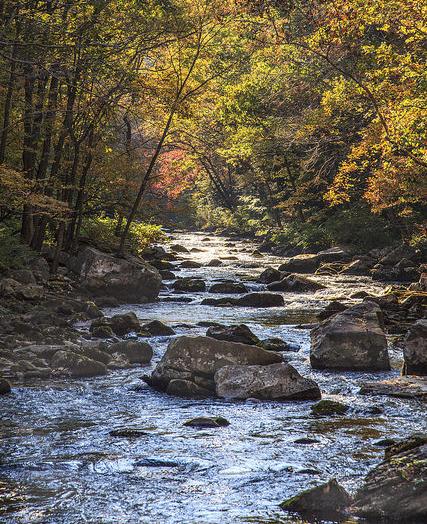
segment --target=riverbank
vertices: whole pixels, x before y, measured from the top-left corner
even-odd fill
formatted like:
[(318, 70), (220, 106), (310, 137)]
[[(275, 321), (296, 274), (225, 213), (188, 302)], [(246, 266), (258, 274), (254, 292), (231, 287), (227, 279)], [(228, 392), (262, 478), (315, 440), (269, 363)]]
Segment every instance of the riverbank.
[[(182, 291), (174, 288), (174, 279), (166, 279), (158, 301), (144, 304), (103, 305), (102, 312), (108, 318), (134, 311), (141, 327), (154, 320), (159, 320), (174, 330), (175, 335), (143, 335), (137, 339), (153, 347), (153, 359), (143, 368), (110, 370), (108, 374), (85, 380), (55, 376), (40, 380), (29, 377), (24, 384), (14, 383), (13, 394), (0, 399), (5, 422), (2, 426), (2, 436), (7, 455), (1, 469), (4, 516), (20, 523), (36, 517), (42, 522), (78, 522), (84, 519), (106, 522), (178, 522), (231, 522), (250, 519), (260, 522), (270, 519), (287, 519), (278, 506), (285, 499), (306, 488), (336, 477), (351, 492), (356, 489), (369, 469), (381, 460), (383, 440), (403, 438), (414, 431), (423, 429), (424, 404), (417, 400), (359, 395), (362, 383), (397, 378), (400, 374), (403, 354), (396, 343), (406, 330), (388, 336), (392, 370), (379, 372), (314, 370), (309, 364), (310, 328), (319, 321), (318, 315), (334, 300), (348, 306), (360, 303), (366, 295), (381, 295), (385, 286), (367, 277), (341, 274), (312, 274), (304, 276), (325, 286), (313, 292), (282, 291), (284, 306), (268, 308), (240, 307), (214, 307), (202, 304), (203, 299), (231, 296), (208, 291), (215, 284), (242, 284), (252, 293), (265, 292), (267, 284), (257, 281), (267, 266), (278, 267), (284, 258), (255, 252), (257, 246), (248, 241), (185, 233), (176, 235), (172, 242), (185, 248), (160, 271), (204, 282), (207, 291)], [(183, 336), (204, 336), (210, 323), (247, 325), (259, 339), (280, 338), (299, 350), (287, 353), (287, 359), (304, 376), (317, 382), (324, 398), (347, 404), (350, 408), (343, 416), (329, 415), (318, 417), (311, 412), (312, 402), (232, 402), (222, 399), (186, 400), (156, 392), (141, 381), (141, 373), (150, 374), (163, 355), (170, 340)], [(222, 416), (231, 423), (227, 427), (197, 429), (183, 425), (190, 419), (202, 416)], [(95, 339), (90, 329), (92, 319), (82, 318), (73, 328), (82, 341), (113, 345), (113, 338)], [(109, 435), (112, 431), (124, 428), (139, 430), (139, 437), (129, 438)], [(19, 502), (10, 502), (10, 492), (19, 492)], [(130, 332), (125, 338), (135, 339), (136, 333)]]

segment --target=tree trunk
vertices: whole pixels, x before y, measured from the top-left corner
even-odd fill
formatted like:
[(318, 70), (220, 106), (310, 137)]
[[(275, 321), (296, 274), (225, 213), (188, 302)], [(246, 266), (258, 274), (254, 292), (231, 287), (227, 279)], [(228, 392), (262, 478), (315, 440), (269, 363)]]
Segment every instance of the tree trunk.
[[(5, 100), (4, 110), (3, 124), (0, 141), (0, 163), (4, 163), (10, 122), (10, 116), (16, 77), (16, 58), (18, 46), (16, 41), (15, 41), (12, 48), (10, 60), (10, 71)], [(16, 31), (15, 39), (18, 39), (18, 28)]]

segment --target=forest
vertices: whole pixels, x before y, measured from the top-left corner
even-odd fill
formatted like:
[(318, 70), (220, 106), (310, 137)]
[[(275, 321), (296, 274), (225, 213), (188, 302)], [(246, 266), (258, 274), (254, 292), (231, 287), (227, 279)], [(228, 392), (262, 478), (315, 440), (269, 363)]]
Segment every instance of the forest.
[(0, 1), (0, 520), (9, 523), (227, 523), (401, 522), (419, 524), (427, 519), (427, 423), (427, 3), (416, 0), (7, 0)]

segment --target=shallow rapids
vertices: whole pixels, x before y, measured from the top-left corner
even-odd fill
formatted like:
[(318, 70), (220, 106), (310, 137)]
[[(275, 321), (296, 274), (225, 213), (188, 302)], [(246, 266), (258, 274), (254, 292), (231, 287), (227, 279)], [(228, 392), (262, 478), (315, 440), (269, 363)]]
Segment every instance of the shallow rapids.
[[(381, 286), (364, 277), (344, 276), (313, 276), (328, 288), (314, 293), (284, 293), (285, 307), (264, 309), (201, 306), (201, 299), (219, 294), (200, 293), (184, 294), (193, 300), (188, 303), (165, 301), (167, 297), (180, 297), (169, 289), (163, 289), (159, 302), (145, 305), (127, 305), (104, 311), (109, 315), (133, 310), (142, 321), (158, 319), (173, 327), (178, 335), (206, 334), (199, 322), (246, 323), (260, 338), (279, 337), (302, 348), (296, 353), (286, 353), (286, 359), (303, 374), (317, 380), (324, 397), (340, 401), (352, 406), (344, 417), (315, 418), (310, 411), (311, 402), (230, 402), (212, 399), (193, 401), (170, 397), (152, 390), (140, 380), (140, 376), (151, 371), (165, 350), (169, 337), (154, 337), (147, 340), (153, 345), (155, 356), (150, 367), (111, 372), (107, 376), (83, 380), (59, 380), (39, 381), (14, 389), (13, 395), (0, 397), (1, 424), (0, 429), (0, 521), (7, 523), (37, 523), (68, 524), (176, 523), (209, 524), (299, 522), (297, 518), (288, 516), (277, 507), (280, 502), (302, 490), (335, 477), (351, 492), (356, 488), (370, 468), (381, 460), (384, 449), (376, 444), (382, 439), (403, 437), (426, 428), (426, 406), (416, 401), (358, 395), (360, 384), (367, 380), (379, 380), (398, 374), (400, 353), (391, 351), (394, 370), (387, 373), (336, 373), (311, 370), (308, 360), (309, 331), (302, 325), (315, 321), (315, 314), (333, 298), (350, 304), (357, 302), (348, 298), (356, 291), (381, 292)], [(216, 258), (223, 259), (224, 266), (180, 270), (176, 276), (198, 276), (210, 284), (223, 278), (244, 282), (251, 290), (262, 290), (265, 286), (254, 281), (269, 264), (276, 267), (282, 259), (268, 255), (254, 256), (254, 243), (211, 236), (183, 233), (173, 239), (191, 251), (182, 258), (203, 262)], [(231, 421), (228, 427), (199, 430), (182, 424), (191, 417), (217, 415)], [(121, 427), (142, 429), (146, 434), (137, 438), (111, 437), (108, 432)], [(314, 440), (309, 444), (295, 443), (304, 436)]]

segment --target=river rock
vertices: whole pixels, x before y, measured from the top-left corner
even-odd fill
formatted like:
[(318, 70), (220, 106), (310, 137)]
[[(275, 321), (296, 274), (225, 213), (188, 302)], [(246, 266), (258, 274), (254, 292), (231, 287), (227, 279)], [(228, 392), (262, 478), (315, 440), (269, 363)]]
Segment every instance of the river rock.
[(427, 377), (405, 376), (381, 381), (372, 381), (363, 383), (361, 387), (360, 393), (368, 395), (382, 395), (400, 398), (427, 400)]
[(38, 301), (44, 297), (44, 288), (41, 286), (33, 284), (23, 284), (11, 278), (3, 278), (0, 282), (0, 297), (15, 298), (19, 300), (28, 301)]
[(403, 259), (411, 259), (417, 255), (414, 248), (406, 244), (401, 244), (381, 258), (378, 263), (384, 266), (394, 266), (399, 263)]
[(219, 267), (223, 265), (223, 262), (221, 260), (217, 259), (212, 259), (205, 265), (208, 267)]
[(64, 351), (62, 350), (55, 353), (51, 360), (50, 366), (54, 369), (61, 370), (72, 377), (77, 378), (90, 377), (100, 375), (105, 375), (107, 372), (107, 368), (103, 363), (95, 361), (80, 354), (69, 351)]
[(109, 346), (109, 353), (119, 353), (125, 356), (131, 364), (147, 364), (151, 361), (153, 354), (152, 348), (149, 343), (138, 341), (127, 340), (115, 343)]
[(179, 244), (172, 244), (171, 246), (170, 244), (170, 249), (178, 253), (189, 253), (189, 251), (186, 247)]
[(190, 260), (186, 260), (182, 262), (181, 261), (180, 267), (183, 268), (187, 268), (192, 269), (201, 268), (202, 266), (202, 264), (198, 262)]
[(92, 247), (88, 247), (78, 253), (78, 257), (70, 257), (68, 263), (70, 268), (82, 278), (82, 285), (92, 293), (99, 296), (112, 296), (123, 302), (131, 302), (136, 303), (154, 300), (159, 294), (161, 283), (161, 277), (158, 271), (146, 262), (136, 257), (120, 258), (102, 252)]
[(129, 333), (134, 332), (138, 332), (141, 326), (139, 320), (134, 312), (127, 312), (127, 313), (115, 315), (108, 320), (114, 333), (119, 336), (123, 336)]
[(175, 335), (175, 331), (169, 326), (158, 320), (154, 320), (147, 323), (142, 326), (142, 330), (149, 333), (152, 336), (170, 336)]
[(364, 483), (356, 494), (352, 511), (359, 516), (371, 519), (377, 523), (386, 519), (395, 522), (427, 522), (427, 434), (419, 434), (386, 448), (384, 461), (374, 468), (366, 477)]
[(196, 279), (189, 277), (185, 277), (177, 280), (171, 285), (176, 291), (193, 292), (202, 292), (206, 290), (206, 285), (204, 281), (200, 279)]
[(2, 395), (9, 394), (11, 391), (11, 386), (7, 379), (1, 378), (0, 379), (0, 395)]
[(206, 336), (221, 340), (251, 345), (260, 345), (260, 340), (244, 323), (239, 325), (229, 326), (213, 326), (209, 327), (206, 333)]
[(174, 273), (172, 271), (168, 270), (159, 270), (160, 274), (163, 280), (174, 280), (176, 277)]
[(316, 254), (303, 254), (290, 258), (279, 266), (279, 271), (301, 273), (314, 273), (319, 266), (320, 262), (320, 257)]
[(346, 310), (347, 306), (343, 304), (338, 301), (332, 301), (317, 315), (320, 320), (324, 320), (336, 314)]
[(232, 293), (238, 294), (247, 293), (248, 291), (247, 287), (243, 283), (233, 282), (219, 282), (212, 285), (209, 289), (209, 293), (222, 293), (226, 294), (229, 293), (234, 294)]
[(242, 365), (266, 365), (281, 361), (280, 355), (267, 351), (255, 346), (218, 340), (208, 337), (199, 336), (195, 337), (184, 336), (175, 339), (170, 342), (165, 353), (150, 377), (143, 379), (151, 386), (167, 393), (182, 396), (206, 396), (208, 391), (210, 396), (214, 396), (215, 392), (214, 375), (221, 368), (227, 365), (237, 364)]
[(404, 375), (427, 375), (427, 319), (421, 319), (411, 326), (404, 340)]
[(297, 345), (293, 345), (289, 344), (282, 339), (273, 337), (274, 338), (269, 338), (261, 340), (259, 345), (265, 349), (271, 351), (283, 352), (290, 351), (295, 352), (299, 351), (299, 347)]
[(349, 255), (341, 248), (337, 247), (334, 247), (318, 252), (317, 255), (318, 258), (321, 263), (331, 263), (338, 262), (343, 260), (348, 259)]
[(257, 307), (261, 308), (266, 307), (279, 307), (284, 305), (284, 300), (282, 296), (278, 294), (265, 292), (254, 292), (245, 295), (236, 299), (235, 305), (246, 307)]
[(36, 279), (32, 271), (27, 269), (12, 269), (7, 272), (7, 276), (12, 279), (20, 283), (25, 285), (32, 284), (37, 284)]
[(114, 334), (112, 329), (110, 325), (106, 323), (102, 323), (104, 324), (99, 324), (93, 325), (92, 323), (90, 330), (93, 336), (93, 337), (98, 338), (104, 339), (113, 338)]
[(225, 427), (230, 425), (230, 422), (226, 419), (222, 417), (197, 417), (187, 421), (183, 424), (184, 426), (200, 428), (208, 428)]
[(296, 512), (307, 516), (311, 515), (322, 518), (326, 518), (333, 517), (341, 513), (352, 503), (352, 499), (345, 489), (339, 485), (335, 478), (326, 483), (307, 490), (283, 502), (280, 506), (283, 509), (290, 512)]
[(376, 263), (374, 259), (368, 256), (361, 256), (356, 259), (345, 265), (341, 271), (341, 273), (351, 275), (368, 275), (370, 271)]
[(326, 399), (323, 399), (311, 407), (311, 412), (315, 415), (319, 416), (340, 415), (344, 415), (348, 411), (349, 407), (343, 403)]
[(257, 281), (260, 283), (268, 284), (282, 280), (287, 275), (281, 271), (277, 269), (271, 267), (267, 267), (259, 276)]
[(389, 370), (390, 366), (387, 348), (387, 341), (382, 326), (382, 316), (381, 309), (373, 302), (367, 301), (349, 308), (344, 311), (321, 323), (311, 331), (311, 345), (310, 360), (313, 367), (319, 369), (371, 370)]
[(271, 291), (281, 291), (298, 292), (315, 291), (321, 289), (325, 289), (326, 286), (307, 278), (301, 276), (295, 275), (290, 275), (277, 282), (273, 282), (267, 285), (267, 288)]
[(217, 396), (222, 398), (237, 399), (243, 399), (254, 398), (262, 400), (312, 400), (319, 399), (321, 395), (319, 387), (313, 380), (302, 377), (295, 368), (288, 364), (282, 363), (267, 365), (231, 365), (223, 367), (216, 372), (214, 377)]

